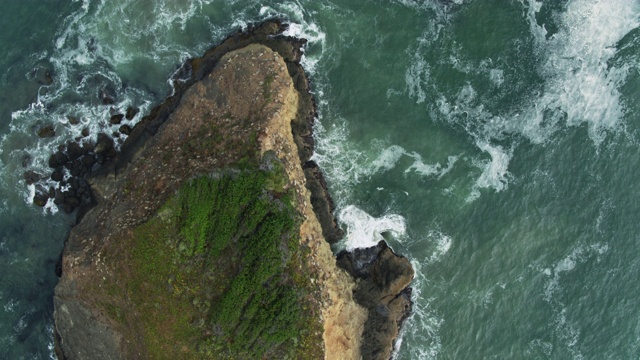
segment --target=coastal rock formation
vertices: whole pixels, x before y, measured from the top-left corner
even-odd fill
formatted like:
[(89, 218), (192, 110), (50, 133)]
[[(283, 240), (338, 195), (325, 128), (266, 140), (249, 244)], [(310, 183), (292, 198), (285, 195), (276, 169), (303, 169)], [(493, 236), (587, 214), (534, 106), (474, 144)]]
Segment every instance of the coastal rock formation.
[(342, 252), (338, 254), (337, 259), (338, 266), (348, 271), (358, 281), (354, 290), (355, 301), (369, 311), (363, 334), (361, 349), (362, 359), (391, 359), (394, 343), (398, 336), (402, 324), (410, 314), (412, 306), (411, 297), (411, 288), (408, 287), (414, 276), (414, 271), (407, 258), (396, 255), (389, 247), (383, 240), (373, 247), (353, 250), (352, 252)]
[[(77, 188), (90, 204), (83, 206), (65, 247), (61, 263), (61, 277), (54, 296), (57, 356), (61, 359), (232, 358), (367, 359), (365, 341), (391, 341), (371, 334), (372, 317), (364, 293), (347, 271), (339, 268), (326, 240), (339, 240), (341, 233), (332, 215), (333, 207), (320, 171), (309, 159), (313, 151), (312, 125), (316, 114), (307, 79), (299, 62), (304, 41), (280, 36), (285, 28), (276, 20), (236, 33), (200, 58), (186, 62), (175, 81), (175, 93), (156, 108), (129, 132), (129, 136), (118, 154), (106, 137), (101, 138), (90, 153), (106, 153), (101, 167), (86, 177), (83, 171)], [(85, 153), (69, 144), (64, 152), (54, 154), (50, 162), (54, 169)], [(404, 290), (409, 283), (393, 280), (388, 293)], [(392, 264), (396, 256), (380, 252), (376, 257)], [(394, 315), (399, 301), (383, 298)], [(375, 265), (377, 278), (386, 268)], [(407, 275), (407, 269), (393, 271)], [(79, 206), (79, 200), (67, 206)]]

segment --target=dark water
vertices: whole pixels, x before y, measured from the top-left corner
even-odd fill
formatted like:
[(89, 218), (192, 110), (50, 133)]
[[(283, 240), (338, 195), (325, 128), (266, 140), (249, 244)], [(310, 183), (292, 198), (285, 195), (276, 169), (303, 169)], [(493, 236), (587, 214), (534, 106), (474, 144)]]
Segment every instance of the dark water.
[[(276, 15), (288, 18), (293, 24), (289, 33), (310, 39), (304, 63), (312, 77), (320, 112), (316, 159), (326, 172), (341, 221), (348, 234), (341, 247), (365, 246), (385, 236), (396, 251), (409, 256), (417, 271), (415, 313), (407, 322), (397, 354), (399, 359), (638, 359), (640, 355), (638, 224), (640, 198), (638, 157), (640, 0), (524, 0), (284, 1), (199, 1), (87, 0), (83, 1), (2, 1), (0, 44), (0, 168), (0, 359), (42, 359), (50, 357), (53, 268), (72, 219), (49, 206), (44, 211), (27, 203), (31, 190), (21, 178), (26, 166), (44, 173), (50, 150), (88, 128), (92, 134), (111, 130), (108, 121), (111, 106), (122, 111), (131, 105), (143, 109), (131, 124), (172, 91), (167, 80), (185, 58), (199, 54), (237, 27)], [(36, 131), (44, 125), (54, 125), (56, 138), (39, 139)], [(115, 105), (102, 105), (98, 96), (102, 90), (116, 95)], [(78, 125), (69, 124), (69, 115), (82, 120)]]

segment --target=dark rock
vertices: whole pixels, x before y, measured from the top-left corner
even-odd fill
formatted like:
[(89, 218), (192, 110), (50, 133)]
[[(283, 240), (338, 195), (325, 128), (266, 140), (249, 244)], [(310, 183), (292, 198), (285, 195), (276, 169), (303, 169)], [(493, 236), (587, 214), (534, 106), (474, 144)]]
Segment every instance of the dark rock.
[(276, 34), (279, 30), (280, 28), (280, 24), (276, 22), (266, 22), (264, 23), (259, 25), (253, 30), (254, 34), (259, 35), (267, 36)]
[(98, 153), (96, 156), (96, 162), (101, 165), (104, 164), (105, 160), (105, 157), (103, 153)]
[(126, 111), (126, 115), (125, 116), (127, 120), (131, 120), (136, 116), (139, 111), (139, 109), (135, 107), (128, 107)]
[(80, 185), (80, 183), (78, 179), (73, 177), (68, 180), (68, 183), (71, 189), (71, 191), (73, 191), (77, 190)]
[(110, 119), (110, 123), (114, 125), (117, 125), (121, 123), (124, 117), (124, 115), (122, 114), (114, 114), (116, 115), (112, 115)]
[(48, 164), (50, 168), (58, 168), (64, 166), (69, 160), (68, 156), (61, 151), (58, 151), (51, 155), (48, 161)]
[(53, 75), (50, 71), (46, 71), (45, 74), (45, 84), (49, 85), (53, 83)]
[(68, 206), (74, 209), (80, 205), (80, 199), (74, 195), (75, 196), (65, 196), (64, 203), (65, 206)]
[(60, 278), (62, 275), (62, 258), (63, 252), (61, 251), (56, 262), (55, 267), (55, 273), (58, 278)]
[(51, 175), (51, 180), (59, 182), (63, 180), (63, 172), (59, 170), (55, 170)]
[(120, 132), (121, 133), (125, 135), (130, 135), (132, 131), (132, 128), (128, 125), (125, 124), (125, 125), (120, 126), (119, 130)]
[(328, 242), (333, 244), (342, 238), (344, 234), (340, 228), (333, 214), (334, 208), (334, 204), (328, 192), (327, 185), (322, 173), (316, 163), (312, 161), (308, 161), (303, 168), (307, 180), (306, 187), (310, 190), (311, 196), (311, 203), (314, 211), (322, 228), (323, 235)]
[(361, 355), (363, 359), (389, 359), (402, 324), (411, 312), (411, 290), (408, 286), (414, 275), (413, 268), (407, 259), (394, 253), (382, 240), (376, 246), (365, 249), (356, 249), (352, 252), (341, 252), (337, 258), (337, 264), (358, 280), (354, 293), (355, 301), (369, 311), (361, 343)]
[(86, 127), (82, 129), (81, 134), (84, 137), (88, 137), (90, 134), (90, 132), (88, 128)]
[(72, 125), (76, 125), (80, 123), (80, 119), (78, 117), (72, 116), (68, 116), (67, 118), (70, 124)]
[(30, 75), (36, 82), (42, 85), (51, 85), (54, 81), (52, 72), (48, 66), (42, 66), (42, 65), (37, 67), (32, 70)]
[(95, 152), (95, 148), (96, 144), (94, 142), (90, 141), (85, 141), (82, 145), (85, 154), (87, 154), (93, 152)]
[(303, 68), (296, 61), (300, 60), (302, 53), (300, 49), (306, 42), (302, 40), (293, 44), (289, 42), (285, 45), (281, 46), (275, 43), (266, 44), (290, 61), (287, 64), (288, 71), (294, 82), (294, 86), (300, 95), (298, 113), (296, 117), (292, 122), (292, 133), (298, 149), (298, 155), (303, 166), (306, 180), (306, 186), (311, 194), (311, 203), (320, 223), (324, 237), (330, 243), (335, 243), (343, 237), (343, 232), (338, 225), (333, 213), (335, 207), (328, 191), (326, 182), (322, 173), (315, 162), (310, 161), (315, 145), (312, 134), (313, 126), (317, 113), (317, 109), (308, 80)]
[(64, 204), (64, 193), (59, 189), (57, 189), (54, 198), (54, 204), (59, 206)]
[(35, 183), (41, 180), (42, 176), (36, 172), (32, 170), (30, 170), (23, 173), (23, 178), (25, 179), (26, 183), (30, 185)]
[(22, 167), (28, 167), (32, 162), (32, 158), (30, 154), (26, 153), (25, 153), (22, 159)]
[(47, 203), (49, 198), (47, 193), (40, 191), (42, 190), (37, 190), (33, 198), (33, 203), (36, 205), (40, 207), (44, 207)]
[(103, 133), (99, 133), (101, 134), (98, 134), (97, 141), (95, 146), (94, 151), (97, 154), (101, 154), (109, 152), (114, 147), (114, 143), (112, 138), (107, 135)]
[(115, 91), (107, 87), (105, 87), (100, 90), (98, 97), (103, 105), (111, 105), (115, 103), (115, 99), (116, 95), (115, 96)]
[(87, 154), (88, 155), (83, 156), (81, 160), (83, 165), (90, 168), (95, 164), (95, 157)]
[(72, 141), (68, 141), (70, 142), (67, 142), (67, 147), (66, 151), (68, 156), (71, 161), (75, 160), (81, 157), (85, 152), (81, 145), (76, 142)]
[(55, 136), (55, 130), (53, 125), (47, 125), (42, 127), (37, 130), (37, 135), (41, 138), (50, 138)]
[(83, 173), (83, 165), (81, 161), (77, 159), (78, 160), (73, 161), (71, 164), (70, 174), (75, 177), (81, 176)]

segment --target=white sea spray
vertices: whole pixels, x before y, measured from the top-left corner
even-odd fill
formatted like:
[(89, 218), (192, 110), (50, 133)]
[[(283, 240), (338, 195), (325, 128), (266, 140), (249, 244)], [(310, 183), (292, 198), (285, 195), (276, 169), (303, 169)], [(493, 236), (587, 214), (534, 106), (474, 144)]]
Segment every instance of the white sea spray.
[[(557, 122), (564, 117), (567, 126), (576, 126), (586, 122), (588, 127), (589, 135), (596, 147), (601, 144), (608, 133), (621, 131), (625, 126), (622, 121), (624, 110), (620, 101), (619, 87), (624, 83), (629, 67), (636, 64), (625, 64), (621, 67), (609, 66), (609, 62), (617, 52), (617, 43), (632, 30), (640, 26), (640, 3), (636, 1), (618, 0), (608, 1), (576, 0), (568, 2), (566, 11), (562, 13), (559, 30), (549, 38), (543, 26), (537, 24), (535, 16), (540, 10), (540, 4), (534, 0), (530, 0), (528, 18), (532, 34), (536, 42), (537, 50), (542, 60), (539, 70), (546, 80), (544, 91), (541, 95), (532, 99), (532, 105), (517, 116), (530, 126), (523, 129), (522, 134), (535, 143), (543, 142), (551, 135)], [(544, 121), (551, 122), (550, 131), (542, 131)]]
[(395, 214), (388, 214), (378, 217), (374, 217), (370, 215), (363, 210), (353, 205), (349, 205), (342, 209), (337, 216), (340, 222), (346, 225), (346, 233), (344, 241), (346, 249), (350, 251), (357, 248), (366, 248), (374, 246), (380, 241), (384, 240), (383, 233), (389, 233), (397, 239), (406, 233), (406, 228), (405, 220), (402, 216)]

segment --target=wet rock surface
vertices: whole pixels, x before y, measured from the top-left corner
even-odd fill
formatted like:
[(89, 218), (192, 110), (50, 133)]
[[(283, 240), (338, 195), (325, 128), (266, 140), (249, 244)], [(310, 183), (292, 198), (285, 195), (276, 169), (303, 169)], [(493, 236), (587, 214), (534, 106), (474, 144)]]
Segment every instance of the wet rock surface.
[(403, 322), (410, 315), (412, 307), (410, 283), (414, 276), (414, 271), (407, 258), (395, 254), (384, 241), (380, 241), (376, 246), (364, 249), (356, 249), (351, 252), (342, 252), (338, 254), (337, 259), (338, 266), (346, 270), (358, 281), (354, 291), (354, 299), (369, 311), (363, 334), (361, 353), (363, 359), (375, 359), (386, 360), (391, 358), (394, 344), (398, 336)]

